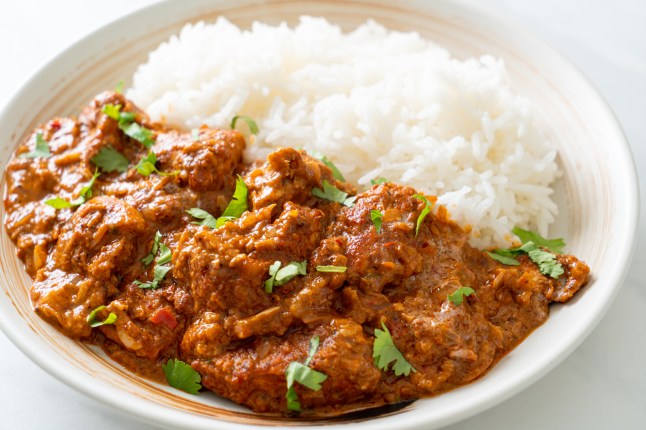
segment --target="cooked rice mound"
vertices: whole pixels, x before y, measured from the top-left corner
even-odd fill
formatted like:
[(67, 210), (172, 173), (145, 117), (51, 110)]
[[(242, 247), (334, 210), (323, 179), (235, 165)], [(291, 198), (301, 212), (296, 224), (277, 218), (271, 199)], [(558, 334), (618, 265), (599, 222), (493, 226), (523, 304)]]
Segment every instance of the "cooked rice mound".
[[(228, 128), (234, 115), (246, 115), (254, 119), (261, 131), (250, 141), (244, 157), (249, 161), (263, 157), (278, 146), (291, 146), (319, 152), (335, 163), (347, 180), (368, 187), (372, 178), (383, 177), (438, 196), (438, 203), (447, 207), (455, 221), (472, 228), (472, 245), (481, 247), (508, 246), (513, 226), (533, 229), (544, 235), (557, 212), (550, 187), (559, 175), (556, 150), (539, 133), (532, 121), (532, 102), (514, 90), (501, 60), (489, 56), (461, 61), (452, 58), (447, 51), (414, 33), (393, 32), (370, 20), (349, 34), (321, 18), (303, 17), (295, 28), (254, 23), (251, 30), (242, 30), (222, 17), (212, 24), (189, 24), (150, 54), (148, 62), (139, 66), (127, 95), (156, 120), (185, 128), (207, 126)], [(246, 130), (241, 120), (237, 128)]]

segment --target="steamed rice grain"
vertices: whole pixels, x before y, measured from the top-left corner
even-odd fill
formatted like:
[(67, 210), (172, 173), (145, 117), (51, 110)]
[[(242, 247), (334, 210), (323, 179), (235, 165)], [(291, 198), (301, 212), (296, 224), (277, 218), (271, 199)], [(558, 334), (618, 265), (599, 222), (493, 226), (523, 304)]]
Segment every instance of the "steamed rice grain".
[(529, 100), (512, 89), (503, 62), (490, 56), (458, 62), (447, 51), (413, 33), (392, 32), (371, 20), (348, 34), (321, 18), (303, 17), (295, 28), (254, 23), (251, 30), (242, 30), (222, 17), (212, 24), (201, 23), (185, 25), (182, 31), (151, 53), (148, 61), (137, 69), (128, 95), (155, 119), (188, 129), (205, 124), (211, 127), (228, 127), (233, 116), (240, 114), (254, 118), (261, 131), (250, 140), (245, 156), (248, 161), (263, 157), (279, 146), (290, 146), (323, 153), (338, 166), (348, 180), (366, 187), (376, 176), (412, 186), (429, 194), (438, 195), (438, 202), (448, 208), (455, 221), (472, 227), (472, 245), (484, 247), (509, 245), (513, 226), (534, 229), (544, 235), (558, 210), (552, 199), (551, 185), (559, 175), (555, 149), (541, 136), (532, 121), (532, 106)]

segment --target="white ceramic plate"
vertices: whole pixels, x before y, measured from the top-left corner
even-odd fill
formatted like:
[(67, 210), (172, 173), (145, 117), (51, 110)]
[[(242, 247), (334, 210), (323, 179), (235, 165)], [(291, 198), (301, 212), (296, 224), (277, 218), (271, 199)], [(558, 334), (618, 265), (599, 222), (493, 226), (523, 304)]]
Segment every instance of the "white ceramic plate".
[(557, 186), (557, 200), (562, 211), (551, 233), (566, 237), (569, 251), (585, 260), (592, 269), (592, 281), (568, 305), (553, 306), (550, 319), (487, 374), (476, 382), (436, 398), (420, 400), (402, 409), (367, 419), (354, 417), (318, 422), (287, 421), (280, 418), (265, 419), (213, 395), (190, 396), (132, 375), (94, 349), (66, 338), (34, 315), (28, 297), (30, 282), (3, 227), (0, 236), (0, 327), (25, 354), (54, 376), (85, 393), (145, 421), (170, 428), (219, 429), (249, 428), (270, 425), (304, 426), (334, 424), (340, 427), (377, 429), (432, 428), (464, 419), (500, 402), (527, 387), (565, 358), (589, 333), (610, 304), (622, 281), (633, 250), (638, 204), (636, 175), (630, 152), (617, 122), (598, 94), (576, 70), (552, 50), (519, 29), (458, 3), (446, 0), (394, 2), (388, 0), (316, 1), (185, 0), (163, 2), (132, 14), (101, 29), (72, 46), (46, 65), (22, 88), (0, 116), (0, 158), (3, 170), (17, 144), (37, 125), (55, 115), (73, 115), (99, 91), (112, 87), (120, 78), (131, 76), (137, 64), (145, 61), (148, 52), (187, 22), (224, 16), (245, 28), (255, 19), (275, 24), (284, 20), (294, 23), (300, 14), (321, 15), (349, 30), (371, 18), (394, 30), (416, 31), (444, 46), (459, 58), (489, 54), (505, 59), (513, 84), (535, 103), (537, 123), (544, 135), (559, 147), (559, 162), (565, 174)]

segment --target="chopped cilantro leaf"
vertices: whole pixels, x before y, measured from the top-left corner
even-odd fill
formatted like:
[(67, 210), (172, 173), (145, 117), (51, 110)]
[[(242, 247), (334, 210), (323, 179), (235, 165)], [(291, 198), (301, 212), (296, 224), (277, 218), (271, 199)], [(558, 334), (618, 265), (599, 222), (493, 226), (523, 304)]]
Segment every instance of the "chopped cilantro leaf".
[(217, 219), (210, 214), (206, 211), (202, 209), (198, 208), (192, 208), (186, 211), (186, 212), (196, 219), (200, 219), (203, 220), (198, 222), (196, 221), (192, 222), (193, 224), (206, 226), (215, 230)]
[(119, 121), (120, 119), (120, 113), (121, 105), (119, 105), (107, 104), (103, 106), (102, 111), (104, 113), (109, 117), (115, 120)]
[(21, 154), (19, 158), (31, 159), (34, 158), (50, 158), (51, 154), (49, 147), (49, 143), (42, 138), (42, 133), (36, 133), (36, 141), (34, 150), (30, 152)]
[(425, 218), (431, 211), (433, 205), (424, 195), (416, 194), (412, 196), (417, 199), (422, 200), (425, 204), (424, 208), (418, 217), (416, 224), (415, 236), (417, 236), (422, 223)]
[(269, 293), (273, 292), (273, 286), (282, 286), (298, 275), (306, 275), (307, 260), (303, 261), (299, 262), (294, 261), (281, 268), (282, 263), (280, 261), (276, 261), (270, 266), (269, 271), (270, 278), (265, 281), (265, 291)]
[(230, 127), (231, 129), (235, 129), (237, 121), (240, 119), (244, 121), (247, 125), (248, 126), (250, 131), (252, 135), (257, 135), (259, 131), (259, 129), (256, 123), (251, 117), (242, 115), (237, 115), (232, 118), (232, 119)]
[(123, 90), (124, 85), (124, 81), (122, 80), (120, 80), (117, 84), (115, 88), (115, 92), (119, 94), (121, 94)]
[(377, 185), (386, 183), (390, 182), (385, 178), (383, 177), (379, 177), (371, 180), (371, 185)]
[(58, 197), (51, 199), (46, 200), (44, 203), (56, 209), (60, 209), (79, 206), (86, 202), (86, 201), (92, 197), (92, 188), (96, 180), (100, 175), (97, 169), (89, 182), (81, 188), (79, 195), (76, 199), (69, 201), (63, 199)]
[(537, 233), (521, 229), (521, 228), (516, 227), (511, 231), (522, 241), (520, 242), (524, 244), (528, 242), (533, 242), (537, 247), (545, 248), (554, 253), (558, 254), (562, 253), (565, 246), (565, 241), (561, 238), (551, 239), (547, 239), (543, 237)]
[(305, 259), (304, 261), (298, 262), (293, 261), (284, 267), (281, 268), (277, 271), (274, 284), (277, 286), (281, 286), (285, 284), (295, 277), (299, 275), (306, 276), (306, 270), (307, 262)]
[(296, 382), (314, 391), (318, 391), (322, 388), (321, 385), (327, 378), (325, 374), (309, 367), (311, 361), (319, 346), (319, 337), (315, 336), (310, 340), (308, 356), (304, 363), (296, 362), (291, 362), (288, 366), (285, 373), (286, 377), (288, 390), (286, 396), (288, 410), (295, 411), (301, 411), (301, 406), (297, 394), (294, 389), (294, 383)]
[(245, 212), (248, 210), (247, 200), (248, 194), (248, 189), (242, 177), (238, 176), (236, 180), (236, 187), (232, 199), (221, 216), (217, 219), (216, 228), (220, 227), (230, 220), (238, 218)]
[(143, 176), (148, 176), (154, 172), (162, 176), (174, 176), (180, 173), (179, 171), (167, 172), (163, 172), (157, 169), (156, 165), (157, 161), (156, 155), (153, 151), (149, 151), (147, 155), (140, 160), (136, 168), (138, 172)]
[(105, 325), (113, 324), (117, 318), (116, 314), (110, 312), (108, 316), (105, 320), (101, 321), (97, 321), (97, 314), (107, 308), (105, 306), (100, 306), (91, 311), (87, 319), (88, 325), (93, 328)]
[(348, 197), (348, 193), (342, 191), (337, 188), (331, 184), (327, 180), (323, 180), (323, 189), (317, 188), (313, 188), (312, 193), (315, 197), (331, 201), (340, 203), (348, 207), (352, 207), (357, 196)]
[(319, 265), (315, 267), (318, 272), (337, 273), (342, 273), (346, 272), (347, 268), (347, 267), (343, 266), (325, 265)]
[(201, 381), (201, 377), (199, 373), (183, 361), (176, 359), (170, 359), (161, 367), (169, 384), (173, 387), (179, 389), (188, 393), (196, 395), (202, 387), (200, 383)]
[(529, 241), (519, 248), (521, 251), (526, 252), (529, 257), (538, 267), (540, 272), (545, 275), (556, 279), (565, 272), (562, 266), (556, 259), (555, 255), (539, 248), (533, 242)]
[(104, 172), (109, 173), (114, 171), (125, 172), (128, 168), (129, 160), (122, 154), (110, 145), (102, 148), (95, 156), (91, 158), (91, 161)]
[(373, 209), (370, 213), (371, 219), (375, 227), (377, 234), (381, 234), (382, 222), (384, 214), (381, 211)]
[(161, 234), (158, 230), (155, 234), (152, 247), (150, 253), (140, 261), (146, 265), (150, 265), (154, 259), (154, 258), (158, 251), (160, 243), (161, 238), (162, 238)]
[(511, 265), (515, 266), (520, 265), (520, 262), (513, 256), (517, 254), (510, 250), (502, 249), (496, 249), (492, 251), (486, 251), (487, 255), (489, 255), (493, 260), (497, 261), (506, 265)]
[(134, 281), (134, 282), (139, 288), (146, 289), (156, 289), (163, 280), (168, 272), (172, 269), (172, 266), (168, 265), (172, 260), (172, 254), (170, 249), (165, 244), (161, 242), (161, 234), (157, 231), (151, 251), (142, 261), (144, 264), (149, 265), (152, 261), (151, 255), (153, 256), (157, 254), (157, 260), (153, 270), (153, 280), (148, 282)]
[(325, 165), (332, 171), (333, 176), (336, 180), (345, 182), (345, 179), (342, 174), (334, 164), (333, 162), (328, 159), (325, 155), (319, 152), (315, 151), (309, 151), (310, 155), (315, 158), (321, 161)]
[(266, 280), (264, 284), (264, 288), (267, 293), (271, 293), (273, 292), (273, 288), (275, 281), (276, 275), (282, 263), (279, 261), (275, 261), (269, 268), (269, 272), (270, 278)]
[(128, 136), (142, 143), (146, 148), (150, 149), (155, 142), (153, 139), (154, 135), (152, 131), (142, 126), (135, 122), (136, 116), (135, 112), (121, 112), (122, 105), (107, 104), (103, 106), (102, 111), (111, 118), (118, 121), (118, 126), (121, 131)]
[[(526, 253), (532, 262), (536, 263), (540, 272), (545, 275), (556, 279), (564, 273), (563, 266), (558, 261), (554, 253), (561, 253), (566, 244), (561, 238), (553, 239), (546, 239), (534, 232), (523, 230), (517, 227), (512, 230), (521, 240), (523, 245), (519, 247), (510, 249), (498, 249), (487, 253), (491, 258), (504, 264), (511, 265), (517, 265), (521, 264), (514, 257), (521, 253)], [(548, 252), (541, 248), (547, 249), (553, 252)], [(533, 239), (538, 240), (535, 243)]]
[(375, 360), (375, 365), (381, 370), (387, 371), (391, 363), (394, 362), (392, 369), (396, 376), (409, 375), (411, 371), (416, 372), (416, 370), (404, 357), (395, 345), (388, 329), (382, 320), (381, 322), (383, 330), (375, 329), (375, 340), (373, 344), (373, 357)]
[(301, 405), (299, 401), (298, 400), (298, 396), (293, 386), (292, 386), (290, 387), (289, 387), (286, 395), (287, 403), (287, 410), (297, 412), (301, 411)]
[(465, 296), (470, 296), (471, 294), (475, 294), (475, 290), (469, 287), (460, 287), (451, 294), (447, 296), (447, 300), (457, 306), (461, 305), (463, 301)]

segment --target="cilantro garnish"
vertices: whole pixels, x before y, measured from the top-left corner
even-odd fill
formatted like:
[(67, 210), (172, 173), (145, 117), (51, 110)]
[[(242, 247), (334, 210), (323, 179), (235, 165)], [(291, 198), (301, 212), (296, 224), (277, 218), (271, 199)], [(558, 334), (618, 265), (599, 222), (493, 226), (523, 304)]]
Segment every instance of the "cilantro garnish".
[(373, 209), (370, 213), (371, 219), (375, 227), (377, 234), (381, 234), (382, 222), (384, 214), (381, 211)]
[(537, 247), (545, 248), (554, 253), (558, 254), (562, 253), (565, 246), (565, 241), (561, 238), (551, 239), (547, 239), (541, 236), (540, 234), (522, 229), (516, 226), (512, 231), (516, 236), (518, 236), (523, 244), (530, 242), (533, 242)]
[(312, 193), (316, 197), (327, 200), (340, 203), (348, 207), (354, 206), (354, 202), (357, 196), (348, 197), (348, 193), (342, 191), (337, 188), (331, 184), (327, 180), (323, 180), (323, 189), (317, 188), (313, 188)]
[(471, 294), (475, 294), (475, 290), (469, 287), (460, 287), (451, 294), (447, 296), (447, 300), (457, 306), (461, 305), (463, 301), (465, 296), (470, 296)]
[(148, 255), (147, 255), (140, 261), (146, 265), (150, 265), (154, 259), (154, 258), (158, 251), (160, 242), (162, 238), (161, 234), (158, 230), (155, 234), (152, 247), (151, 246), (151, 250)]
[(165, 172), (158, 170), (156, 166), (157, 160), (156, 154), (152, 151), (149, 151), (147, 155), (140, 160), (136, 167), (138, 173), (139, 173), (143, 176), (148, 176), (154, 172), (162, 176), (174, 176), (179, 174), (179, 171)]
[(161, 242), (161, 234), (157, 232), (154, 239), (151, 251), (148, 255), (141, 260), (145, 265), (149, 265), (153, 260), (155, 255), (158, 254), (156, 263), (153, 269), (153, 280), (148, 282), (134, 281), (139, 288), (146, 289), (155, 289), (159, 287), (159, 283), (163, 280), (166, 275), (173, 267), (167, 264), (170, 263), (172, 259), (172, 254), (170, 249), (166, 245)]
[(422, 200), (425, 204), (424, 208), (418, 217), (416, 224), (415, 236), (417, 236), (422, 223), (425, 218), (431, 211), (433, 205), (424, 195), (416, 194), (412, 196), (417, 199)]
[(49, 147), (49, 143), (42, 138), (42, 133), (36, 133), (36, 141), (34, 150), (30, 152), (21, 154), (19, 158), (31, 159), (36, 158), (50, 158), (51, 154)]
[(389, 182), (386, 178), (382, 177), (377, 177), (379, 178), (371, 179), (371, 185), (377, 185), (387, 183)]
[(345, 178), (332, 161), (331, 161), (323, 154), (319, 152), (315, 151), (309, 151), (310, 155), (315, 158), (321, 161), (326, 166), (331, 169), (333, 176), (336, 180), (345, 182)]
[(285, 373), (286, 377), (288, 390), (286, 395), (288, 411), (301, 411), (301, 406), (298, 400), (298, 396), (294, 389), (294, 382), (297, 382), (306, 387), (314, 391), (318, 391), (322, 388), (321, 385), (327, 378), (325, 374), (308, 367), (319, 346), (319, 337), (315, 336), (310, 340), (308, 356), (304, 363), (296, 362), (291, 362), (288, 366)]
[(236, 182), (236, 187), (232, 199), (221, 216), (217, 219), (216, 228), (220, 227), (230, 220), (238, 218), (245, 212), (248, 210), (247, 200), (248, 194), (248, 189), (243, 179), (238, 175)]
[(554, 254), (543, 250), (537, 247), (531, 240), (519, 248), (521, 251), (526, 252), (530, 259), (536, 264), (537, 264), (541, 273), (556, 279), (565, 272), (562, 266), (556, 259)]
[(511, 265), (515, 266), (520, 265), (520, 262), (514, 258), (514, 255), (518, 255), (514, 251), (507, 249), (496, 249), (492, 251), (486, 251), (487, 254), (494, 260), (502, 263), (506, 265)]
[(125, 172), (128, 168), (129, 160), (121, 153), (110, 145), (102, 148), (95, 156), (91, 158), (91, 161), (104, 172), (109, 173), (114, 171)]
[(118, 128), (128, 136), (142, 143), (146, 148), (150, 149), (155, 142), (153, 139), (154, 135), (152, 131), (142, 126), (135, 122), (135, 113), (131, 112), (121, 112), (122, 105), (105, 104), (103, 107), (102, 111), (111, 118), (118, 121)]
[(298, 275), (306, 275), (307, 260), (299, 262), (294, 261), (281, 268), (282, 263), (280, 261), (276, 261), (270, 266), (269, 271), (270, 278), (266, 280), (264, 285), (266, 293), (273, 293), (273, 286), (282, 286)]
[(176, 359), (170, 359), (161, 367), (169, 384), (173, 387), (179, 389), (188, 393), (196, 395), (202, 387), (200, 383), (201, 381), (201, 377), (199, 373), (183, 361)]
[(209, 227), (215, 230), (217, 221), (215, 217), (214, 217), (206, 211), (202, 209), (198, 208), (192, 208), (186, 211), (186, 212), (193, 217), (197, 219), (203, 220), (198, 222), (196, 221), (192, 222), (192, 224), (201, 225)]
[(116, 86), (114, 91), (119, 94), (121, 94), (123, 90), (124, 85), (124, 81), (120, 79)]
[(342, 273), (346, 272), (347, 268), (347, 267), (343, 266), (325, 265), (319, 265), (315, 267), (318, 272), (338, 273)]
[(375, 340), (373, 344), (373, 357), (375, 360), (375, 365), (381, 370), (388, 371), (389, 366), (393, 361), (395, 362), (392, 368), (396, 376), (409, 375), (411, 371), (416, 372), (416, 370), (404, 357), (395, 345), (393, 341), (390, 332), (382, 320), (382, 325), (383, 331), (379, 329), (375, 329)]
[(237, 115), (232, 118), (232, 120), (230, 126), (231, 129), (235, 129), (237, 121), (240, 119), (244, 121), (247, 125), (248, 126), (250, 131), (252, 135), (257, 135), (259, 131), (259, 129), (256, 123), (251, 117), (242, 115)]
[(110, 312), (108, 316), (105, 320), (101, 321), (96, 321), (97, 314), (107, 308), (103, 305), (96, 308), (90, 313), (87, 319), (88, 325), (93, 328), (105, 325), (113, 324), (117, 319), (116, 314)]
[(80, 189), (79, 197), (71, 201), (66, 200), (59, 197), (54, 197), (56, 198), (46, 200), (44, 203), (56, 209), (60, 209), (73, 207), (80, 206), (92, 197), (92, 188), (96, 180), (100, 175), (97, 168), (94, 174), (90, 181), (84, 186)]
[[(560, 253), (565, 246), (565, 242), (561, 238), (553, 239), (545, 239), (537, 233), (521, 229), (517, 227), (512, 230), (521, 240), (523, 245), (519, 247), (510, 249), (497, 249), (486, 253), (493, 259), (507, 265), (520, 265), (515, 256), (525, 252), (533, 263), (537, 264), (540, 272), (545, 275), (556, 279), (565, 272), (563, 268), (556, 258), (555, 253)], [(541, 247), (548, 249), (554, 253), (541, 249)], [(534, 243), (534, 238), (538, 241)]]

